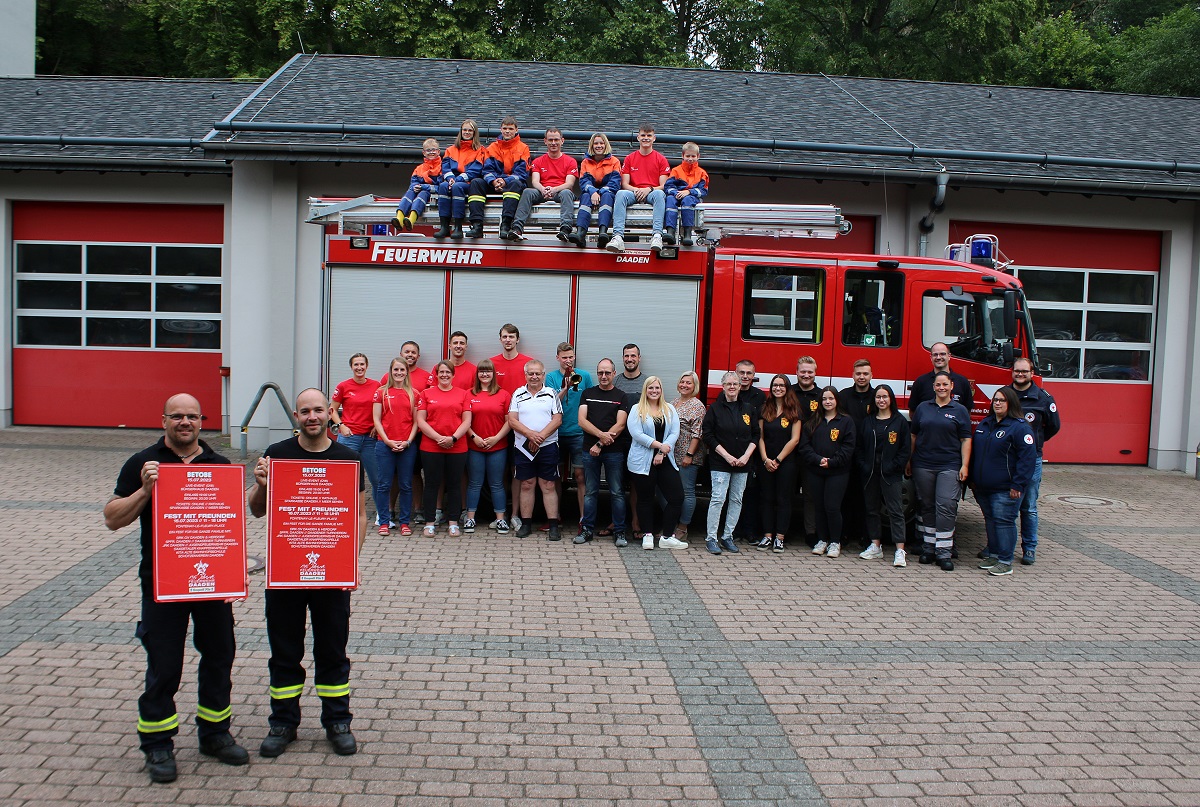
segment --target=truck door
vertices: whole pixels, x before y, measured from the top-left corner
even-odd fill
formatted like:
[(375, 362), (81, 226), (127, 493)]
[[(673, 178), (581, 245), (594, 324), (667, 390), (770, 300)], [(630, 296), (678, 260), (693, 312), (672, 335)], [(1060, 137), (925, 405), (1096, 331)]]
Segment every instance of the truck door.
[(906, 370), (905, 352), (906, 344), (904, 324), (905, 276), (899, 269), (882, 269), (875, 263), (852, 261), (840, 261), (836, 274), (835, 299), (840, 300), (831, 329), (833, 352), (832, 372), (834, 385), (840, 389), (851, 386), (854, 363), (862, 358), (871, 361), (874, 385), (887, 384), (899, 398), (904, 387)]

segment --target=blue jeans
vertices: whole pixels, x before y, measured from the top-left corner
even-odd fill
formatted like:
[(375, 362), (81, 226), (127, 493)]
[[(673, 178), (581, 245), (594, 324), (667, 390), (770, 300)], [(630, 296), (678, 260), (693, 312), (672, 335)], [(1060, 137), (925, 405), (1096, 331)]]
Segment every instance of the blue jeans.
[(1021, 504), (1021, 499), (1010, 499), (1009, 491), (982, 493), (976, 497), (984, 517), (987, 537), (987, 553), (1004, 563), (1012, 564), (1017, 538), (1016, 522)]
[(722, 535), (724, 540), (731, 541), (733, 529), (737, 524), (742, 509), (742, 499), (747, 483), (749, 474), (745, 472), (734, 473), (711, 470), (710, 475), (712, 488), (707, 517), (707, 541), (716, 541), (722, 513), (727, 497), (729, 502), (724, 531)]
[(626, 523), (626, 501), (623, 486), (623, 480), (626, 457), (620, 450), (602, 451), (598, 457), (593, 455), (590, 450), (583, 453), (583, 466), (585, 474), (585, 490), (584, 509), (581, 526), (589, 530), (594, 530), (596, 525), (601, 468), (603, 467), (609, 486), (614, 533), (625, 533), (627, 528)]
[(374, 488), (377, 478), (376, 455), (375, 446), (378, 441), (373, 432), (360, 435), (338, 436), (338, 442), (347, 447), (359, 453), (371, 487)]
[(1034, 473), (1030, 482), (1023, 492), (1020, 509), (1020, 528), (1022, 551), (1029, 552), (1035, 551), (1038, 543), (1038, 517), (1037, 504), (1042, 476), (1043, 459), (1039, 455), (1036, 460)]
[[(410, 445), (402, 452), (393, 452), (383, 441), (373, 440), (375, 447), (374, 457), (378, 476), (373, 486), (375, 503), (381, 526), (394, 520), (399, 525), (410, 524), (413, 491), (412, 486), (413, 473), (418, 451), (416, 445)], [(390, 509), (390, 495), (393, 476), (397, 476), (397, 511), (393, 520)]]
[(692, 519), (697, 501), (696, 490), (696, 483), (700, 467), (693, 464), (685, 467), (680, 466), (679, 473), (683, 489), (683, 502), (679, 520), (681, 524), (689, 525)]
[[(637, 203), (635, 193), (630, 190), (622, 189), (617, 192), (614, 211), (613, 233), (618, 236), (624, 235), (627, 210), (629, 205)], [(661, 233), (663, 229), (666, 203), (666, 196), (662, 190), (653, 189), (647, 197), (645, 203), (653, 205), (653, 232)]]
[(504, 473), (508, 454), (507, 450), (502, 449), (497, 451), (485, 452), (469, 450), (467, 460), (468, 484), (466, 498), (466, 510), (473, 514), (478, 507), (485, 478), (492, 498), (493, 508), (498, 518), (503, 518), (507, 502), (504, 484)]

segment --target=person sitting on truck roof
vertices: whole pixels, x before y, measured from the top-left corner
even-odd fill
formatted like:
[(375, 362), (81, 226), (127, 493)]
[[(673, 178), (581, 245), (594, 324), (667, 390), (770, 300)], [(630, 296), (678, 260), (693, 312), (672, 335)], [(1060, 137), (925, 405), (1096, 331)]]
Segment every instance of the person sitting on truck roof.
[(518, 204), (528, 178), (530, 151), (520, 138), (517, 119), (510, 115), (503, 119), (500, 127), (501, 136), (486, 148), (484, 154), (482, 176), (471, 181), (468, 199), (470, 227), (465, 236), (471, 238), (482, 238), (484, 208), (488, 191), (502, 194), (503, 199), (499, 235), (501, 239), (508, 240)]
[(444, 174), (438, 185), (438, 206), (440, 227), (434, 234), (435, 238), (463, 239), (462, 225), (466, 215), (468, 189), (471, 181), (482, 176), (483, 149), (478, 138), (478, 126), (473, 119), (465, 119), (460, 126), (460, 132), (453, 145), (447, 148), (443, 160)]
[(655, 131), (652, 125), (644, 123), (639, 126), (638, 138), (639, 149), (627, 156), (622, 166), (622, 188), (616, 195), (613, 226), (614, 236), (605, 249), (620, 254), (625, 250), (624, 237), (628, 205), (638, 203), (653, 205), (653, 231), (649, 246), (656, 254), (663, 246), (662, 232), (665, 213), (666, 196), (663, 189), (670, 171), (669, 163), (661, 153), (654, 149)]
[(440, 145), (435, 138), (427, 138), (422, 145), (424, 160), (412, 173), (408, 190), (399, 202), (398, 209), (392, 223), (403, 231), (412, 231), (416, 221), (423, 213), (432, 195), (443, 178), (444, 171)]
[(602, 133), (596, 133), (591, 136), (588, 152), (580, 167), (579, 176), (580, 198), (576, 222), (576, 228), (571, 240), (580, 247), (586, 247), (588, 229), (591, 223), (593, 207), (598, 209), (598, 232), (597, 245), (604, 249), (610, 240), (609, 229), (612, 225), (614, 199), (621, 186), (621, 162), (613, 156), (609, 139)]
[(562, 151), (564, 139), (559, 127), (551, 127), (546, 130), (544, 140), (548, 151), (534, 160), (531, 165), (530, 186), (522, 192), (508, 240), (518, 241), (523, 240), (524, 225), (530, 214), (534, 204), (557, 199), (560, 209), (560, 224), (557, 234), (558, 240), (566, 242), (570, 240), (575, 199), (574, 189), (578, 176), (578, 164), (576, 160)]
[(676, 223), (682, 223), (681, 242), (685, 247), (693, 244), (692, 231), (695, 225), (695, 206), (707, 195), (710, 182), (707, 172), (699, 166), (699, 145), (689, 141), (682, 146), (682, 163), (671, 170), (664, 187), (666, 198), (664, 242), (669, 245), (676, 244)]

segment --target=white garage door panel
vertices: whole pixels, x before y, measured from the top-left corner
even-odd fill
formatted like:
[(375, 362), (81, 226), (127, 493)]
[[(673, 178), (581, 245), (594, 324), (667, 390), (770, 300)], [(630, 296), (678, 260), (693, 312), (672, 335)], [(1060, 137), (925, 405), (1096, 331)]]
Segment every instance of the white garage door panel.
[(520, 333), (519, 351), (542, 361), (552, 370), (557, 369), (556, 356), (557, 345), (568, 338), (571, 282), (568, 276), (531, 273), (455, 271), (452, 278), (451, 330), (461, 330), (468, 335), (468, 359), (475, 363), (500, 353), (499, 330), (506, 322), (516, 325)]
[(604, 277), (579, 277), (576, 346), (579, 366), (594, 372), (596, 362), (603, 357), (612, 358), (620, 372), (622, 345), (632, 342), (640, 346), (642, 357), (642, 373), (662, 377), (667, 397), (674, 398), (677, 379), (681, 373), (696, 366), (696, 336), (699, 307), (699, 284), (698, 280), (608, 276)]
[(331, 279), (329, 389), (350, 376), (348, 361), (352, 354), (360, 352), (369, 356), (369, 377), (377, 379), (385, 376), (389, 361), (399, 354), (401, 343), (415, 340), (422, 348), (421, 368), (427, 369), (441, 357), (445, 280), (443, 270), (410, 270), (396, 271), (334, 267)]

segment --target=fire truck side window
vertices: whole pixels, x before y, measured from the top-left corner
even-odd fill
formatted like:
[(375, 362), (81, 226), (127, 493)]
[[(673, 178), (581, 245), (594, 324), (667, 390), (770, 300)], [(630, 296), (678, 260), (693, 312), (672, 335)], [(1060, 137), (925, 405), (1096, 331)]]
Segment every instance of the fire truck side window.
[(981, 294), (941, 292), (926, 292), (922, 299), (922, 343), (926, 348), (939, 341), (946, 343), (952, 356), (996, 366), (1007, 366), (1006, 349), (1012, 353), (1013, 337), (1004, 332), (1004, 302), (1002, 297)]
[(895, 347), (901, 345), (903, 312), (903, 276), (896, 273), (880, 272), (848, 271), (846, 275), (843, 311), (843, 344), (858, 346)]
[(743, 318), (743, 336), (812, 343), (820, 342), (822, 337), (821, 313), (825, 286), (825, 270), (819, 267), (773, 266), (753, 266), (745, 268), (745, 314)]

